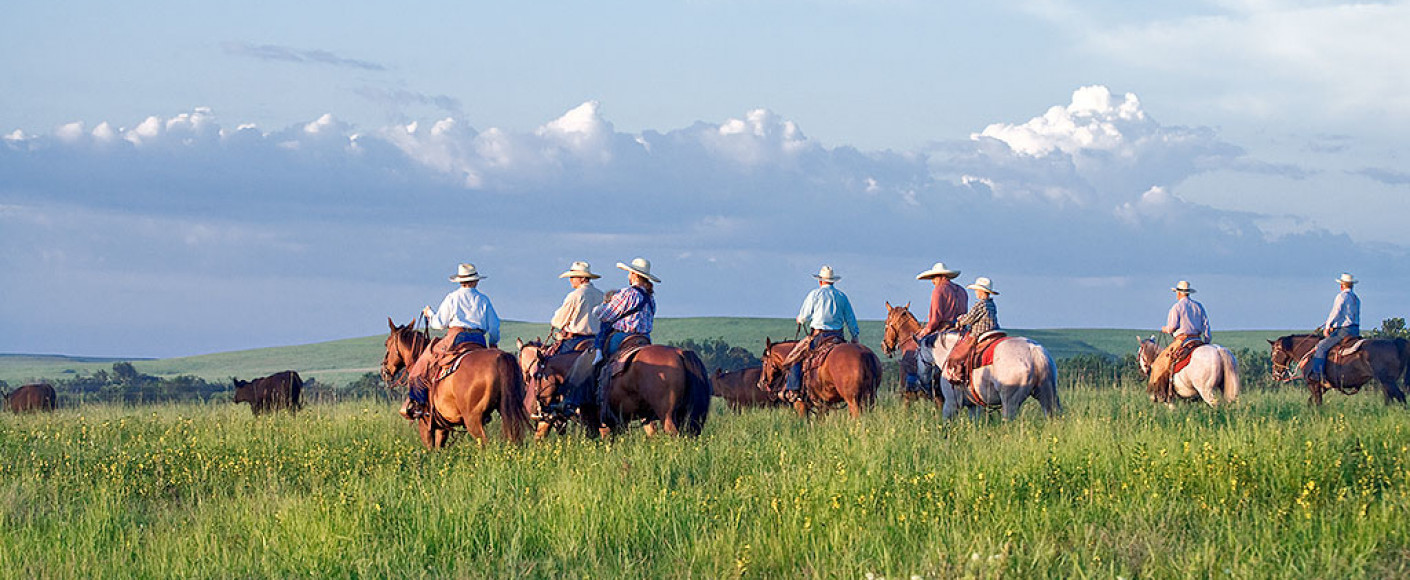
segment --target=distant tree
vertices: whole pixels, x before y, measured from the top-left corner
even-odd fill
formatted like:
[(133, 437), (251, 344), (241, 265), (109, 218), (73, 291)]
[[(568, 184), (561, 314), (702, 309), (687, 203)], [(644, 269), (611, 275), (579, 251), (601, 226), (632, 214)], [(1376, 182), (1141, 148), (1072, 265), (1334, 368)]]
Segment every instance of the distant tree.
[(759, 366), (763, 363), (759, 358), (745, 348), (730, 345), (720, 337), (715, 337), (697, 342), (693, 339), (669, 343), (672, 346), (696, 352), (705, 364), (709, 372), (713, 373), (716, 370), (732, 371), (754, 366)]
[(1406, 320), (1402, 317), (1396, 317), (1382, 320), (1380, 327), (1367, 333), (1367, 337), (1384, 338), (1405, 338), (1410, 339), (1410, 329), (1406, 329)]
[(124, 361), (115, 363), (111, 366), (117, 382), (125, 384), (132, 384), (140, 381), (142, 375), (138, 373), (133, 365), (129, 362)]

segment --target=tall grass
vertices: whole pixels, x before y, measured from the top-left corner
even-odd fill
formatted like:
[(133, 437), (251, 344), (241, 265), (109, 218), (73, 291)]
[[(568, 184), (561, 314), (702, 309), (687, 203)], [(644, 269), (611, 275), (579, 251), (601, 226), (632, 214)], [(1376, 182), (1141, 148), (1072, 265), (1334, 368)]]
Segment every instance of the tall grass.
[(463, 441), (443, 452), (426, 452), (392, 408), (373, 402), (312, 406), (300, 415), (253, 418), (245, 407), (202, 405), (150, 407), (91, 406), (0, 420), (0, 571), (34, 577), (142, 576), (615, 577), (1002, 577), (1403, 577), (1410, 572), (1410, 412), (1381, 406), (1377, 396), (1338, 397), (1321, 410), (1308, 409), (1300, 392), (1256, 392), (1229, 409), (1152, 407), (1138, 389), (1075, 389), (1063, 392), (1066, 416), (1048, 422), (1031, 402), (1020, 419), (940, 422), (932, 406), (901, 407), (892, 396), (857, 423), (840, 413), (806, 422), (782, 412), (715, 413), (700, 439), (646, 438), (638, 431), (606, 442), (571, 437), (518, 446), (497, 442), (480, 449)]

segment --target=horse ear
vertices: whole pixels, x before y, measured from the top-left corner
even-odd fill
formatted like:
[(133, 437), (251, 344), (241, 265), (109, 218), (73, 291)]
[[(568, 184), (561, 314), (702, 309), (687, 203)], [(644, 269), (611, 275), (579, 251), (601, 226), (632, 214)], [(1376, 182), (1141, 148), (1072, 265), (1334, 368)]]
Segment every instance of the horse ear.
[(894, 309), (894, 308), (889, 301), (888, 299), (885, 303), (888, 310)]
[(397, 327), (390, 316), (387, 319), (387, 321), (391, 330), (395, 330), (398, 328)]
[(516, 350), (523, 350), (524, 346), (524, 344), (521, 338), (516, 338)]
[(765, 350), (768, 351), (773, 345), (770, 338), (766, 336), (766, 338), (765, 342), (766, 348)]
[(1272, 339), (1266, 339), (1269, 344), (1271, 345), (1275, 344), (1276, 341)]

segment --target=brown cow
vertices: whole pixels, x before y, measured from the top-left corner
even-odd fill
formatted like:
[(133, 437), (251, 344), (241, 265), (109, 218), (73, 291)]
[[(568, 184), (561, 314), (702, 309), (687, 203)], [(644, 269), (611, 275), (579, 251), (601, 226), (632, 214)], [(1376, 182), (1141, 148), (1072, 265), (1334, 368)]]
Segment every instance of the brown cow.
[(292, 415), (301, 407), (300, 398), (303, 381), (297, 372), (291, 370), (277, 373), (269, 376), (248, 381), (233, 379), (235, 388), (234, 403), (246, 402), (250, 404), (253, 414), (257, 416), (269, 412), (280, 410), (288, 410)]
[(727, 372), (717, 369), (712, 381), (714, 395), (723, 398), (731, 410), (739, 412), (746, 407), (770, 407), (777, 406), (782, 403), (773, 392), (761, 390), (757, 386), (761, 373), (761, 367), (756, 366), (740, 370)]
[(5, 407), (14, 413), (29, 412), (52, 412), (56, 406), (56, 392), (52, 385), (45, 383), (23, 385), (11, 393), (3, 394), (5, 398)]

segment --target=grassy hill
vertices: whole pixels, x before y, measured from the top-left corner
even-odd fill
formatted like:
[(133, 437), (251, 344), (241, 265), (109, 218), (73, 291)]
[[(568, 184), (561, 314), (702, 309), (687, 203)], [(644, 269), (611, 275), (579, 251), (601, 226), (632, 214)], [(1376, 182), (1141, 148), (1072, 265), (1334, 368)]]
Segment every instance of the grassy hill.
[[(62, 378), (111, 368), (113, 361), (130, 360), (139, 372), (159, 376), (193, 375), (209, 381), (224, 381), (233, 376), (244, 378), (290, 369), (328, 384), (342, 385), (378, 368), (382, 357), (385, 334), (304, 345), (253, 349), (203, 355), (152, 360), (41, 355), (0, 355), (0, 379), (14, 385), (41, 378)], [(761, 353), (765, 337), (776, 340), (793, 338), (796, 326), (791, 319), (702, 317), (658, 319), (653, 338), (658, 343), (695, 339), (719, 338), (730, 344)], [(1057, 360), (1090, 353), (1120, 356), (1133, 352), (1136, 335), (1148, 336), (1152, 330), (1118, 329), (1033, 329), (1010, 331), (1041, 342)], [(1216, 333), (1216, 341), (1231, 348), (1267, 349), (1266, 339), (1290, 333), (1283, 331), (1231, 331)], [(501, 345), (509, 350), (517, 338), (531, 339), (546, 336), (548, 324), (505, 321), (501, 330)], [(879, 353), (883, 321), (861, 321), (864, 342)]]

